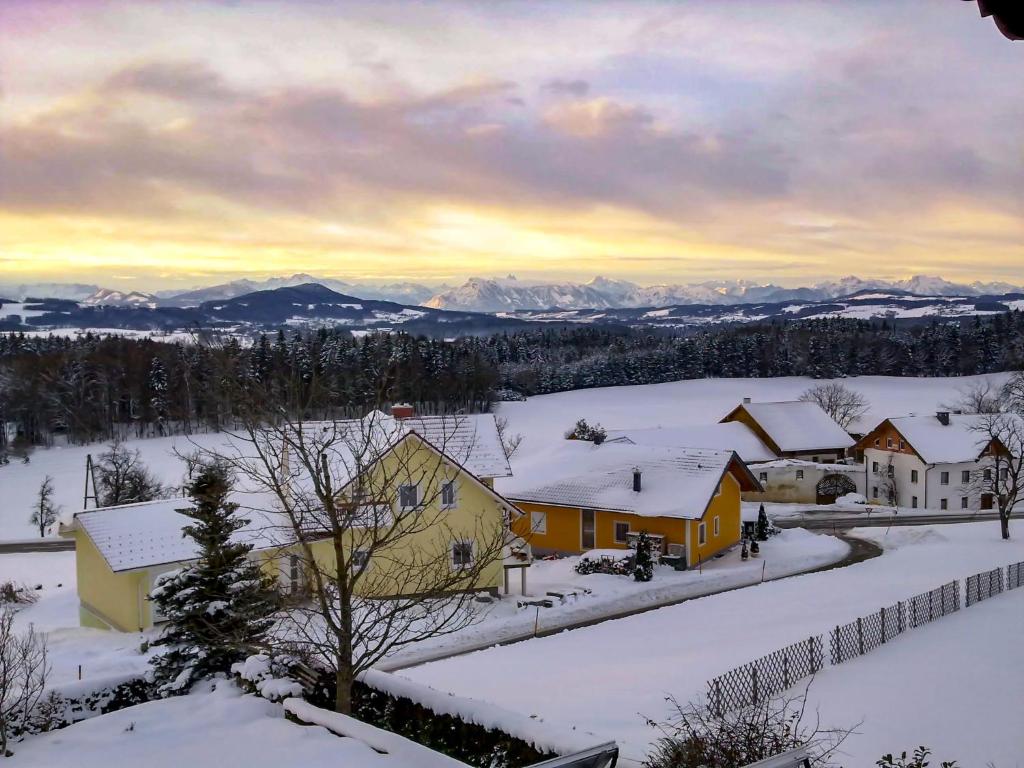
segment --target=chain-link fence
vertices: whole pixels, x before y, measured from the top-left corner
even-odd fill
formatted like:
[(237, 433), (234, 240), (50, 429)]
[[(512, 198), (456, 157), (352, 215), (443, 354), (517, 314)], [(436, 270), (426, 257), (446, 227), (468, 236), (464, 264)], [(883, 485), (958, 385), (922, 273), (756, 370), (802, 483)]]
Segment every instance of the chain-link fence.
[(948, 614), (959, 610), (961, 606), (960, 599), (960, 586), (959, 581), (953, 581), (935, 589), (916, 595), (907, 602), (908, 623), (911, 628), (916, 628)]
[(1007, 566), (1007, 573), (1006, 586), (1007, 590), (1024, 587), (1024, 562), (1018, 562)]
[(907, 627), (905, 617), (905, 606), (902, 601), (864, 617), (860, 617), (848, 624), (836, 626), (830, 633), (831, 663), (837, 665), (868, 652), (905, 631)]
[(762, 657), (713, 679), (708, 684), (708, 699), (711, 710), (718, 715), (744, 706), (755, 705), (791, 687), (794, 683), (819, 671), (824, 665), (822, 636), (813, 636)]
[(965, 602), (968, 607), (1003, 592), (1003, 568), (998, 568), (979, 573), (967, 578), (965, 584)]
[[(808, 639), (783, 648), (715, 678), (708, 683), (709, 706), (713, 713), (720, 715), (737, 708), (757, 704), (789, 688), (796, 682), (819, 671), (824, 665), (822, 636), (813, 636)], [(953, 581), (834, 628), (829, 632), (831, 665), (837, 665), (867, 653), (903, 633), (960, 610), (961, 606), (961, 586), (959, 581)], [(1024, 587), (1024, 561), (969, 576), (964, 583), (964, 606), (970, 606), (1009, 589)]]

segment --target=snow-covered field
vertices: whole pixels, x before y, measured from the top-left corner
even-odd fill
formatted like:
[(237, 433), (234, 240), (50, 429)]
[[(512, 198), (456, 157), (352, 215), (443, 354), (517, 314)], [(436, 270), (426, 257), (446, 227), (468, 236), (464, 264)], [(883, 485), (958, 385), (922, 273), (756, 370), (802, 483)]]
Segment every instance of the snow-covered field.
[[(400, 675), (458, 695), (472, 696), (567, 727), (578, 726), (619, 741), (626, 757), (640, 760), (656, 734), (645, 725), (644, 717), (662, 718), (667, 714), (664, 697), (670, 694), (684, 701), (703, 695), (706, 680), (771, 651), (951, 580), (1024, 559), (1024, 540), (1000, 541), (997, 522), (856, 531), (858, 535), (876, 541), (887, 550), (883, 556), (841, 569), (800, 576), (704, 598), (630, 617), (556, 635), (483, 651), (405, 670)], [(989, 635), (984, 624), (974, 624), (973, 652), (996, 643), (1013, 643), (1012, 636)], [(857, 705), (846, 702), (832, 714), (830, 698), (821, 702), (823, 722), (843, 725)], [(862, 691), (856, 700), (864, 703), (862, 733), (871, 734), (874, 720), (869, 700)], [(911, 728), (922, 716), (914, 714), (895, 750), (922, 741)], [(863, 754), (847, 766), (872, 766), (878, 754)], [(966, 731), (974, 716), (954, 703), (950, 707), (963, 712)], [(916, 694), (937, 709), (926, 688)], [(1018, 730), (1004, 736), (1020, 746)], [(897, 705), (892, 702), (887, 717), (899, 717)], [(888, 669), (890, 682), (899, 679), (899, 669)], [(976, 684), (998, 686), (1001, 682), (978, 679)], [(852, 692), (860, 682), (849, 676)]]
[[(509, 419), (509, 432), (522, 434), (525, 440), (511, 462), (514, 473), (521, 475), (547, 463), (546, 448), (558, 446), (558, 442), (579, 417), (603, 424), (607, 429), (685, 426), (715, 423), (747, 395), (758, 401), (794, 399), (816, 382), (802, 377), (772, 379), (731, 379), (695, 380), (652, 385), (581, 390), (530, 398), (524, 402), (500, 403), (497, 413)], [(18, 540), (39, 535), (28, 522), (33, 498), (46, 474), (55, 478), (56, 500), (67, 512), (81, 509), (86, 454), (96, 455), (105, 449), (100, 445), (36, 449), (28, 466), (15, 459), (10, 465), (0, 467), (0, 540)], [(843, 380), (845, 385), (861, 393), (870, 402), (870, 412), (861, 422), (871, 426), (886, 416), (933, 412), (942, 405), (956, 401), (961, 391), (981, 380), (1003, 381), (1005, 373), (982, 377), (905, 379), (888, 377), (860, 377)], [(128, 441), (131, 447), (140, 449), (144, 461), (166, 484), (180, 484), (184, 467), (173, 451), (191, 452), (197, 445), (208, 446), (222, 443), (223, 436), (204, 434), (188, 437), (158, 438)]]

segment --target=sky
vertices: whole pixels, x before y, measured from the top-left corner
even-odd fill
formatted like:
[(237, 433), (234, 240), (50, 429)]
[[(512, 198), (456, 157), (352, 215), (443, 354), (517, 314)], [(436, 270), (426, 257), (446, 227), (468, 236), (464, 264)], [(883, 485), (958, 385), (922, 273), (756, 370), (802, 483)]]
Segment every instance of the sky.
[(937, 273), (949, 279), (1024, 281), (1024, 46), (1004, 39), (973, 3), (928, 0), (645, 2), (389, 2), (385, 0), (326, 2), (0, 0), (0, 282), (71, 280), (146, 290), (303, 271), (336, 278), (453, 283), (472, 275), (515, 275), (530, 280), (586, 279), (597, 274), (649, 284), (744, 279), (792, 286), (847, 275), (882, 278)]

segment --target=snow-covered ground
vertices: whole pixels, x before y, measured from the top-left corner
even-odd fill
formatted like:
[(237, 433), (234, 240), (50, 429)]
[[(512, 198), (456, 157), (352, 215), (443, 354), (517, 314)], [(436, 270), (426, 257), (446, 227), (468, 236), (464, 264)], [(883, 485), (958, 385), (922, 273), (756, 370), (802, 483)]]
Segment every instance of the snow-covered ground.
[(1024, 690), (1024, 667), (1020, 662), (1020, 638), (1024, 636), (1024, 589), (1017, 589), (917, 629), (864, 656), (837, 667), (827, 667), (814, 679), (809, 696), (810, 706), (818, 709), (824, 723), (850, 725), (862, 723), (843, 746), (842, 764), (849, 767), (872, 766), (883, 753), (911, 750), (922, 744), (933, 748), (932, 766), (954, 758), (959, 766), (992, 766), (1012, 768), (1024, 765), (1024, 736), (1020, 724), (1020, 707)]
[(49, 679), (51, 685), (58, 686), (81, 679), (99, 680), (144, 672), (147, 667), (148, 655), (141, 652), (140, 647), (145, 637), (137, 633), (118, 633), (80, 627), (75, 575), (75, 552), (66, 551), (49, 553), (0, 554), (0, 582), (12, 581), (32, 589), (37, 599), (35, 603), (21, 608), (16, 618), (16, 626), (23, 630), (30, 624), (47, 635), (49, 658), (52, 670)]
[(359, 740), (340, 737), (319, 726), (304, 726), (286, 721), (281, 706), (240, 692), (232, 683), (222, 682), (215, 690), (143, 704), (89, 720), (15, 744), (10, 764), (19, 768), (52, 768), (69, 765), (91, 768), (111, 766), (145, 766), (149, 768), (228, 768), (235, 765), (250, 768), (279, 768), (283, 766), (344, 766), (348, 768), (420, 768), (416, 763), (395, 755), (378, 753)]
[[(553, 725), (576, 726), (619, 741), (627, 758), (641, 759), (656, 733), (645, 725), (644, 717), (661, 718), (667, 716), (666, 694), (685, 702), (703, 694), (707, 680), (766, 653), (949, 581), (1024, 559), (1024, 540), (1001, 541), (996, 522), (886, 529), (857, 529), (856, 534), (881, 544), (886, 554), (850, 567), (790, 578), (708, 597), (614, 621), (408, 669), (398, 674), (457, 695), (473, 696), (516, 711), (540, 716)], [(914, 713), (894, 751), (921, 742), (911, 728), (922, 715)], [(1012, 636), (986, 636), (974, 640), (974, 652), (996, 642), (1012, 644)], [(969, 731), (974, 714), (951, 701), (948, 709), (963, 713), (963, 730)], [(901, 690), (889, 689), (891, 717), (899, 717), (897, 702)], [(1018, 730), (1003, 735), (1021, 746)], [(977, 685), (996, 687), (1002, 683), (977, 679)], [(899, 668), (889, 669), (890, 682), (899, 679)], [(838, 712), (835, 724), (843, 725), (846, 712)], [(849, 765), (873, 765), (874, 758)], [(861, 729), (866, 735), (872, 727), (868, 722)], [(927, 687), (916, 695), (928, 697)]]
[(392, 669), (447, 654), (546, 632), (607, 616), (759, 583), (762, 579), (771, 580), (834, 563), (844, 558), (850, 549), (845, 543), (831, 536), (813, 534), (801, 529), (786, 530), (761, 545), (760, 555), (743, 562), (737, 547), (704, 564), (702, 569), (678, 572), (667, 566), (656, 568), (654, 581), (646, 583), (635, 582), (631, 577), (604, 574), (578, 575), (574, 570), (578, 557), (536, 561), (528, 572), (528, 595), (543, 597), (549, 592), (575, 595), (549, 608), (517, 607), (519, 595), (513, 594), (484, 609), (480, 621), (450, 636), (428, 640), (401, 651), (384, 663), (381, 668)]

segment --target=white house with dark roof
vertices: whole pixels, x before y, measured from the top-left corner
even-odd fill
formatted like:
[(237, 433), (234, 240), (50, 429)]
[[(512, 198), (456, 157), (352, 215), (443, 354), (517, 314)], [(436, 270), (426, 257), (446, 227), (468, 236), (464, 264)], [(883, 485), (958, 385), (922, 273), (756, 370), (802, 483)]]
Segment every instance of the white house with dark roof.
[(954, 509), (992, 509), (992, 496), (978, 492), (975, 473), (986, 471), (988, 439), (977, 430), (981, 416), (941, 411), (930, 415), (914, 415), (885, 419), (859, 441), (858, 446), (864, 452), (866, 496), (870, 502), (911, 508)]

